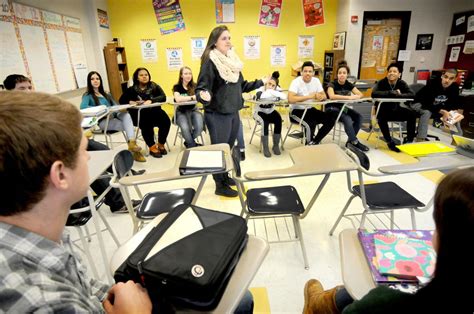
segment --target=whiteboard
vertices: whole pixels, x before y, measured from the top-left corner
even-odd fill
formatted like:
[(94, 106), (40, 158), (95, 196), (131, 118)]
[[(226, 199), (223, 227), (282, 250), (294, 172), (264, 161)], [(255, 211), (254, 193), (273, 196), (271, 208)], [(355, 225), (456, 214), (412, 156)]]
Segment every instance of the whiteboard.
[(67, 47), (66, 41), (66, 37), (64, 31), (59, 30), (47, 29), (47, 34), (49, 46), (50, 47), (53, 65), (58, 82), (59, 92), (75, 89), (76, 85), (68, 52)]
[(2, 47), (0, 50), (0, 81), (3, 82), (7, 75), (14, 74), (14, 73), (26, 75), (26, 71), (16, 36), (14, 27), (12, 23), (0, 21), (0, 46)]
[(87, 62), (85, 56), (85, 52), (83, 43), (82, 34), (75, 32), (67, 32), (67, 37), (70, 49), (72, 62), (77, 83), (80, 89), (87, 86), (86, 76), (87, 78)]
[(42, 27), (19, 24), (19, 28), (27, 59), (32, 78), (32, 83), (35, 89), (35, 90), (50, 93), (56, 93), (57, 91), (49, 58), (48, 51)]

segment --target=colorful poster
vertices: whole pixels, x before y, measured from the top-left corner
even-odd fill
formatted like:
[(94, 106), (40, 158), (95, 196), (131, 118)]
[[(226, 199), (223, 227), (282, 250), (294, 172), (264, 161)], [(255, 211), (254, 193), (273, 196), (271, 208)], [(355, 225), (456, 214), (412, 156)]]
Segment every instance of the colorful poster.
[(235, 21), (235, 1), (233, 0), (215, 0), (216, 16), (216, 23), (234, 23)]
[(305, 23), (305, 27), (310, 27), (324, 24), (324, 12), (322, 0), (302, 0), (303, 6), (303, 10)]
[(452, 47), (451, 50), (449, 60), (449, 62), (457, 62), (459, 58), (460, 50), (461, 52), (461, 47), (457, 46), (458, 47)]
[(312, 35), (302, 35), (298, 36), (298, 57), (307, 58), (312, 58), (314, 53), (314, 36)]
[(154, 39), (141, 39), (140, 41), (141, 53), (143, 62), (148, 63), (157, 62), (158, 58), (157, 55), (157, 51), (156, 40)]
[(156, 18), (160, 29), (160, 33), (163, 35), (169, 34), (180, 31), (185, 30), (185, 24), (183, 18), (182, 12), (180, 7), (179, 0), (152, 0)]
[(285, 66), (286, 64), (286, 46), (284, 45), (272, 45), (271, 48), (271, 66)]
[(99, 26), (103, 28), (109, 28), (109, 22), (107, 12), (103, 10), (99, 9), (97, 9), (98, 16)]
[(205, 49), (207, 42), (206, 38), (202, 37), (194, 37), (196, 38), (191, 38), (191, 49), (192, 59), (195, 60), (199, 60), (201, 57)]
[(372, 50), (382, 50), (383, 46), (384, 38), (384, 36), (380, 35), (376, 35), (374, 36), (373, 37), (372, 46)]
[(245, 59), (260, 59), (260, 36), (244, 36), (244, 55)]
[(278, 27), (280, 18), (282, 4), (282, 0), (262, 0), (260, 11), (259, 24), (262, 25), (274, 27)]
[(183, 65), (183, 59), (182, 48), (166, 48), (167, 62), (168, 66), (168, 70), (179, 70)]

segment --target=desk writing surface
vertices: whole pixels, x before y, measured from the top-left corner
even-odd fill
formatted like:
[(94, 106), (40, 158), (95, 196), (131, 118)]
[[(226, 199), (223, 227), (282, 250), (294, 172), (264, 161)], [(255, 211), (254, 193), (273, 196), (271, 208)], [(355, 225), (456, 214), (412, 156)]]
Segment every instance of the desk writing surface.
[[(180, 164), (184, 151), (179, 153), (175, 163), (173, 167), (169, 169), (163, 171), (151, 173), (147, 173), (142, 175), (134, 176), (130, 176), (124, 177), (119, 180), (119, 183), (125, 186), (129, 186), (139, 184), (146, 184), (150, 183), (167, 181), (179, 179), (185, 179), (195, 177), (200, 177), (207, 174), (203, 173), (200, 174), (180, 175), (179, 168)], [(231, 156), (230, 149), (228, 144), (216, 144), (212, 145), (201, 146), (192, 148), (190, 150), (199, 150), (218, 151), (216, 150), (224, 151), (224, 155), (226, 166), (225, 172), (231, 171), (233, 168), (233, 161)]]
[(248, 180), (261, 180), (311, 175), (328, 174), (328, 173), (355, 170), (358, 168), (356, 163), (337, 145), (333, 143), (328, 144), (323, 144), (312, 146), (304, 146), (296, 148), (290, 151), (290, 156), (294, 164), (288, 168), (249, 172), (244, 175)]
[(372, 289), (376, 287), (371, 275), (369, 266), (358, 237), (356, 229), (344, 229), (339, 235), (339, 239), (341, 259), (341, 269), (343, 282), (345, 287), (348, 292), (354, 299), (359, 300), (364, 296)]
[(89, 179), (89, 183), (94, 182), (112, 163), (115, 156), (117, 152), (116, 150), (104, 150), (102, 151), (89, 151), (90, 160), (88, 162)]
[(474, 159), (455, 153), (450, 154), (442, 154), (426, 157), (420, 157), (418, 162), (407, 164), (403, 164), (387, 166), (383, 166), (378, 168), (379, 171), (386, 174), (399, 174), (417, 172), (435, 170), (448, 170), (457, 168), (464, 167), (474, 166)]
[[(247, 245), (242, 253), (225, 290), (223, 296), (216, 309), (211, 312), (215, 313), (231, 313), (236, 307), (245, 293), (269, 250), (269, 244), (264, 240), (250, 234)], [(167, 215), (163, 214), (158, 216), (120, 247), (117, 250), (113, 255), (110, 262), (110, 269), (112, 273), (118, 268), (143, 240), (145, 236)]]

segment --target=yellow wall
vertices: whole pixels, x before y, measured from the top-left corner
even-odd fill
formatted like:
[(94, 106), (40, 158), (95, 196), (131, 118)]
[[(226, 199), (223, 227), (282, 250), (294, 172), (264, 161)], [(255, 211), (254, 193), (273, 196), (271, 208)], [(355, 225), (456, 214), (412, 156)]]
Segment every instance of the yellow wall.
[[(261, 0), (235, 0), (235, 23), (226, 24), (230, 29), (232, 43), (235, 47), (237, 53), (244, 62), (243, 74), (245, 79), (252, 80), (271, 73), (275, 70), (280, 70), (280, 84), (283, 88), (287, 88), (293, 78), (290, 70), (292, 64), (298, 61), (297, 53), (298, 35), (314, 35), (314, 61), (323, 65), (324, 51), (331, 49), (333, 36), (336, 28), (336, 22), (337, 0), (324, 0), (323, 4), (325, 12), (325, 24), (309, 28), (304, 27), (302, 0), (283, 0), (282, 12), (279, 27), (275, 28), (258, 25), (258, 19)], [(191, 37), (203, 37), (207, 39), (211, 30), (217, 26), (215, 19), (215, 0), (180, 0), (186, 30), (161, 36), (151, 0), (108, 0), (108, 6), (110, 22), (113, 37), (121, 38), (122, 44), (126, 49), (128, 65), (130, 76), (137, 67), (144, 66), (148, 68), (152, 76), (152, 80), (158, 83), (165, 91), (167, 95), (171, 95), (172, 86), (177, 82), (178, 71), (168, 71), (166, 61), (166, 48), (175, 47), (182, 47), (184, 64), (191, 67), (196, 81), (199, 71), (200, 61), (191, 59)], [(243, 54), (243, 37), (249, 35), (261, 35), (261, 58), (257, 60), (245, 60)], [(154, 63), (143, 63), (141, 58), (140, 45), (140, 39), (157, 39), (158, 61)], [(270, 64), (270, 45), (287, 45), (286, 67), (272, 68)]]

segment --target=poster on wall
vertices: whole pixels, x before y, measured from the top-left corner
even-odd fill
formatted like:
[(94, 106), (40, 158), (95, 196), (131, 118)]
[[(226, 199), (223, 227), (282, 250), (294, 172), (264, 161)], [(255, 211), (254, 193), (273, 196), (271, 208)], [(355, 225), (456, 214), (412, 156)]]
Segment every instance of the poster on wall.
[(472, 15), (468, 18), (467, 29), (467, 33), (472, 32), (474, 31), (474, 15)]
[(109, 29), (109, 22), (107, 12), (103, 10), (99, 9), (97, 9), (98, 18), (99, 26), (103, 28)]
[(305, 27), (310, 27), (324, 24), (324, 12), (322, 0), (302, 0), (304, 17), (305, 25)]
[(203, 53), (206, 46), (207, 42), (206, 38), (202, 37), (193, 37), (195, 38), (191, 38), (191, 54), (192, 60), (199, 60), (201, 57)]
[(449, 60), (449, 62), (457, 62), (459, 58), (460, 50), (461, 52), (461, 47), (457, 46), (459, 47), (452, 47), (451, 50)]
[(344, 50), (345, 48), (345, 42), (346, 32), (337, 32), (339, 33), (335, 33), (333, 39), (333, 50)]
[(10, 4), (8, 0), (0, 0), (0, 16), (11, 16), (10, 8)]
[(157, 53), (156, 39), (141, 39), (140, 42), (140, 48), (141, 52), (142, 60), (144, 63), (148, 63), (157, 62), (158, 58)]
[(463, 53), (466, 54), (474, 54), (474, 40), (467, 40), (464, 45)]
[(215, 0), (216, 19), (216, 23), (234, 23), (235, 21), (235, 5), (234, 0)]
[(383, 46), (384, 38), (384, 36), (380, 35), (375, 35), (377, 36), (373, 36), (372, 46), (372, 50), (382, 50)]
[(277, 66), (275, 67), (281, 66), (285, 66), (286, 64), (286, 46), (284, 45), (272, 45), (271, 48), (271, 66)]
[(259, 24), (272, 27), (278, 27), (280, 18), (282, 4), (282, 0), (262, 0), (260, 9)]
[(247, 59), (260, 59), (260, 36), (244, 36), (244, 58)]
[(182, 13), (179, 2), (179, 0), (152, 0), (156, 18), (159, 25), (161, 35), (165, 35), (170, 34), (176, 32), (185, 30), (185, 25)]
[(179, 70), (183, 65), (183, 61), (182, 48), (166, 48), (168, 70)]
[(435, 35), (431, 34), (419, 34), (417, 35), (416, 46), (416, 50), (431, 50), (432, 47), (433, 37)]
[(314, 53), (314, 36), (312, 35), (299, 35), (298, 38), (298, 57), (305, 58), (312, 58)]

